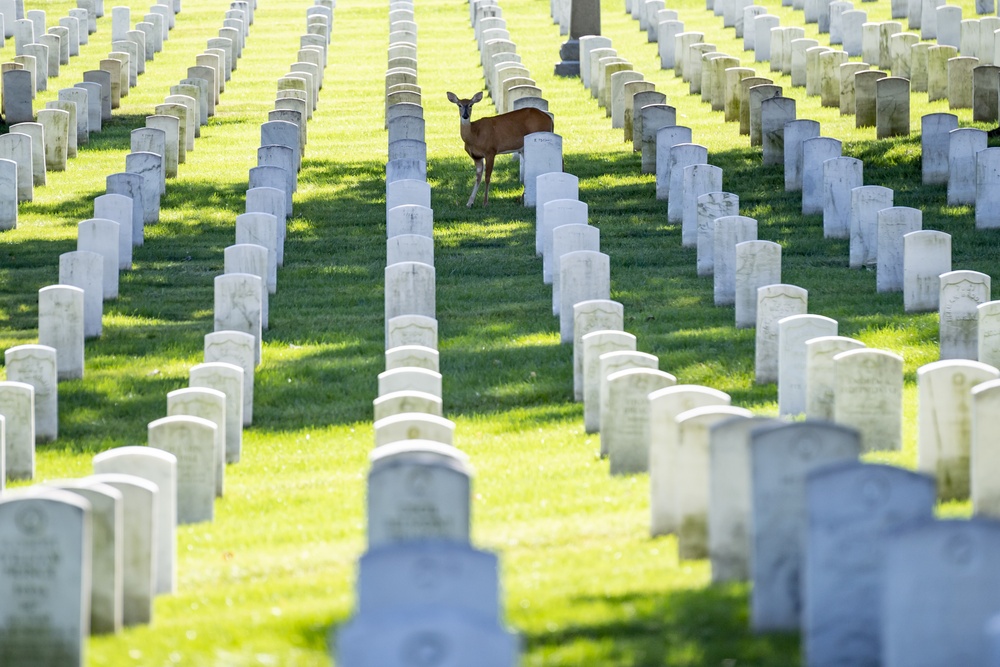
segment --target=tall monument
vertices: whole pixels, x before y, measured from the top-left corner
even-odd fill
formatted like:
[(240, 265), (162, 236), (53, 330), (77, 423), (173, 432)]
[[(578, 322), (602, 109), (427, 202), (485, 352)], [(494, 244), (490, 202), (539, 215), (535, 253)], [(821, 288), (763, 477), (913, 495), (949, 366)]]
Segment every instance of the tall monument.
[(586, 35), (601, 35), (600, 0), (571, 0), (569, 39), (560, 47), (560, 56), (562, 61), (555, 65), (555, 72), (556, 76), (576, 77), (580, 76), (579, 49), (579, 38)]

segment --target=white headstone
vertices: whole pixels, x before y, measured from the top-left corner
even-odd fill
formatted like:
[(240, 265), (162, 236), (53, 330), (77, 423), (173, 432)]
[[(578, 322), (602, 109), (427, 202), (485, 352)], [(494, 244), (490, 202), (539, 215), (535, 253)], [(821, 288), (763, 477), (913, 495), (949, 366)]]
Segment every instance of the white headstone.
[(939, 305), (940, 287), (939, 275), (952, 271), (952, 261), (951, 236), (943, 232), (932, 230), (922, 230), (905, 234), (903, 238), (904, 247), (903, 278), (904, 310), (908, 312), (921, 312), (936, 311)]
[(606, 449), (610, 462), (610, 471), (612, 475), (630, 474), (648, 471), (651, 427), (648, 394), (676, 384), (676, 378), (671, 374), (652, 368), (631, 368), (608, 374), (602, 390), (601, 438), (602, 449)]
[(850, 253), (849, 266), (854, 269), (873, 265), (877, 262), (878, 212), (893, 205), (894, 191), (878, 185), (856, 187), (851, 190), (850, 231)]
[(229, 273), (214, 277), (214, 331), (238, 331), (252, 335), (255, 339), (255, 363), (260, 363), (262, 339), (262, 319), (261, 315), (263, 283), (257, 275), (239, 273)]
[(110, 449), (95, 456), (93, 460), (94, 473), (117, 473), (136, 476), (148, 480), (157, 486), (159, 490), (157, 529), (157, 593), (174, 593), (176, 584), (176, 564), (177, 540), (176, 536), (178, 493), (177, 482), (177, 458), (170, 453), (148, 446), (129, 446)]
[(471, 472), (465, 455), (453, 447), (430, 441), (408, 440), (379, 447), (372, 452), (368, 483), (367, 503), (369, 548), (422, 539), (435, 539), (468, 543), (470, 534), (470, 508)]
[(58, 436), (58, 397), (57, 352), (54, 348), (42, 345), (20, 345), (8, 348), (5, 352), (6, 377), (8, 381), (31, 385), (34, 390), (34, 434), (35, 442), (42, 443), (55, 440)]
[(833, 357), (834, 393), (833, 419), (836, 423), (856, 429), (860, 432), (863, 451), (888, 450), (897, 450), (901, 448), (903, 376), (903, 358), (885, 350), (867, 349), (855, 349), (839, 353)]
[(30, 384), (8, 380), (0, 382), (0, 416), (4, 421), (5, 440), (3, 457), (6, 471), (5, 479), (18, 480), (32, 480), (35, 474), (35, 429), (34, 406), (34, 387)]
[(82, 289), (67, 285), (50, 285), (39, 290), (38, 330), (39, 334), (39, 343), (56, 349), (59, 380), (83, 378), (84, 373), (84, 294)]
[(158, 543), (157, 545), (160, 493), (157, 485), (140, 477), (115, 473), (94, 474), (90, 479), (95, 482), (106, 484), (118, 490), (123, 497), (124, 553), (123, 592), (123, 626), (128, 626), (151, 623), (153, 619), (153, 601), (156, 590)]
[(815, 338), (838, 336), (838, 324), (836, 320), (818, 315), (794, 315), (778, 321), (778, 407), (780, 416), (796, 416), (807, 412), (807, 379), (808, 357), (807, 342)]
[(805, 315), (808, 310), (808, 291), (800, 287), (784, 284), (777, 284), (758, 288), (756, 332), (755, 339), (755, 380), (759, 385), (778, 381), (779, 361), (779, 321), (793, 315)]
[(232, 364), (243, 370), (243, 426), (252, 425), (254, 386), (255, 356), (256, 340), (251, 334), (231, 330), (229, 331), (218, 331), (206, 335), (204, 341), (204, 359), (205, 363), (220, 362)]
[(866, 347), (864, 343), (850, 338), (838, 336), (823, 336), (807, 340), (805, 344), (806, 348), (806, 418), (811, 419), (832, 421), (834, 417), (836, 380), (833, 358), (842, 352)]
[(978, 306), (989, 301), (991, 292), (991, 279), (989, 275), (974, 271), (958, 270), (940, 275), (939, 325), (940, 359), (970, 359), (974, 360), (978, 358)]

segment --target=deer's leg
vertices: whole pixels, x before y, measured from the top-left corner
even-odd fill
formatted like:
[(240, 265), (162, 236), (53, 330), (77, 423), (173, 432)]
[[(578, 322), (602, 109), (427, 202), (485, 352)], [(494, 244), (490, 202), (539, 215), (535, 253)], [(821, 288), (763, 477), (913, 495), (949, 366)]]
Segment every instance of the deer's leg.
[(491, 178), (495, 159), (495, 155), (490, 154), (485, 157), (485, 179), (484, 177), (485, 184), (483, 205), (487, 207)]
[(474, 203), (482, 178), (484, 166), (484, 160), (481, 158), (474, 158), (476, 173), (476, 178), (473, 190), (467, 203), (467, 207), (472, 207)]

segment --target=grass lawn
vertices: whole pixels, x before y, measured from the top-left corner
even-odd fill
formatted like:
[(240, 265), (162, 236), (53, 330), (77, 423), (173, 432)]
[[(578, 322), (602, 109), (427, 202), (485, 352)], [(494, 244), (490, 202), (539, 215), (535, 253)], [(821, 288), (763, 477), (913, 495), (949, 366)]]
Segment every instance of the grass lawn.
[[(419, 0), (416, 13), (435, 235), (438, 315), (446, 416), (457, 423), (456, 439), (474, 468), (474, 544), (501, 554), (507, 620), (525, 636), (525, 665), (749, 665), (785, 667), (799, 663), (797, 636), (751, 636), (747, 625), (747, 586), (709, 587), (706, 561), (678, 562), (674, 537), (648, 538), (648, 476), (610, 477), (596, 437), (584, 434), (581, 405), (572, 401), (571, 348), (559, 344), (558, 325), (534, 250), (534, 212), (519, 205), (516, 163), (498, 159), (489, 208), (465, 209), (474, 171), (460, 141), (457, 114), (445, 91), (467, 97), (484, 86), (466, 4), (457, 0)], [(387, 1), (340, 0), (319, 108), (309, 126), (307, 149), (256, 384), (255, 424), (245, 432), (242, 462), (227, 469), (226, 497), (218, 501), (215, 522), (179, 528), (178, 593), (157, 598), (154, 624), (89, 641), (88, 664), (154, 666), (328, 665), (327, 632), (352, 614), (355, 561), (364, 549), (364, 491), (377, 375), (384, 367), (382, 282), (385, 259), (383, 81), (387, 58)], [(86, 377), (60, 384), (60, 439), (38, 449), (37, 480), (86, 475), (95, 453), (121, 445), (145, 444), (146, 424), (166, 414), (166, 393), (186, 385), (188, 369), (202, 360), (202, 337), (212, 329), (213, 278), (223, 270), (223, 249), (234, 242), (234, 229), (277, 80), (295, 59), (310, 0), (261, 0), (247, 45), (216, 113), (163, 198), (160, 224), (148, 227), (132, 271), (122, 274), (121, 297), (105, 305), (104, 337), (86, 343)], [(680, 226), (666, 223), (665, 203), (655, 201), (653, 176), (640, 174), (640, 160), (578, 81), (552, 74), (562, 40), (543, 0), (502, 0), (510, 36), (548, 101), (564, 141), (565, 170), (574, 174), (612, 265), (612, 297), (624, 304), (626, 330), (680, 382), (704, 384), (731, 393), (734, 404), (765, 414), (776, 413), (776, 387), (753, 384), (753, 330), (735, 330), (733, 309), (713, 307), (711, 280), (696, 277), (694, 250), (680, 248)], [(937, 358), (937, 315), (904, 315), (901, 294), (876, 294), (874, 272), (848, 270), (847, 241), (823, 240), (821, 216), (801, 216), (799, 194), (785, 194), (781, 169), (760, 167), (760, 153), (668, 71), (660, 71), (656, 48), (616, 1), (603, 3), (603, 33), (667, 98), (724, 174), (724, 189), (739, 194), (742, 214), (758, 219), (760, 237), (783, 245), (783, 280), (809, 289), (809, 311), (838, 319), (841, 333), (904, 356), (907, 383), (903, 450), (869, 457), (910, 467), (915, 464), (916, 368)], [(107, 175), (123, 170), (129, 139), (221, 26), (226, 0), (185, 0), (174, 31), (108, 126), (20, 210), (19, 227), (0, 236), (0, 348), (37, 341), (37, 290), (58, 280), (58, 254), (75, 249), (75, 225), (90, 216)], [(953, 234), (953, 267), (996, 274), (999, 233), (975, 230), (970, 207), (946, 207), (944, 187), (920, 185), (919, 116), (948, 106), (912, 95), (912, 137), (882, 141), (779, 76), (775, 81), (798, 101), (798, 117), (821, 121), (824, 134), (844, 140), (844, 154), (865, 160), (865, 182), (894, 188), (896, 205), (921, 207), (924, 227)], [(672, 1), (689, 30), (702, 30), (718, 48), (752, 64), (732, 32), (698, 0)], [(35, 102), (38, 109), (110, 51), (110, 5), (90, 43)], [(802, 15), (771, 0), (762, 3), (789, 25), (801, 25)], [(28, 2), (47, 11), (52, 26), (72, 2)], [(863, 4), (871, 20), (889, 19), (889, 0)], [(943, 513), (968, 515), (968, 503), (952, 503)], [(134, 23), (149, 5), (129, 0)], [(970, 110), (958, 110), (962, 126), (972, 126)], [(966, 17), (974, 16), (973, 0), (961, 0)], [(8, 40), (0, 59), (13, 58), (13, 40)], [(473, 117), (491, 114), (485, 101)]]

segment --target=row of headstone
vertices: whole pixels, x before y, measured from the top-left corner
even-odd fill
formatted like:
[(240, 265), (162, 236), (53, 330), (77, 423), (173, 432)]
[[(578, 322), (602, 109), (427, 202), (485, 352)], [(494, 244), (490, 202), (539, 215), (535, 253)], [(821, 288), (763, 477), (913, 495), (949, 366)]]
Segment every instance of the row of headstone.
[[(390, 11), (390, 34), (405, 33), (414, 39), (408, 43), (396, 41), (390, 49), (387, 77), (387, 106), (388, 160), (386, 167), (386, 218), (387, 222), (385, 284), (385, 371), (378, 376), (378, 395), (374, 402), (376, 447), (413, 440), (428, 440), (449, 446), (453, 444), (454, 424), (442, 415), (442, 383), (437, 345), (434, 262), (433, 222), (427, 171), (423, 110), (418, 93), (409, 101), (396, 101), (388, 83), (403, 63), (416, 85), (416, 27), (412, 5), (404, 3)], [(399, 48), (406, 48), (411, 62), (399, 63)]]
[[(986, 661), (990, 650), (981, 627), (999, 609), (989, 594), (982, 594), (968, 578), (969, 563), (983, 562), (986, 536), (1000, 529), (986, 522), (933, 522), (934, 480), (890, 467), (844, 463), (810, 471), (808, 478), (808, 524), (804, 520), (801, 500), (796, 509), (798, 523), (783, 521), (784, 539), (772, 543), (773, 554), (762, 548), (762, 535), (751, 536), (753, 558), (740, 558), (743, 568), (753, 561), (752, 623), (756, 629), (797, 629), (803, 600), (804, 653), (809, 664), (883, 661), (894, 664)], [(823, 392), (809, 398), (809, 418), (827, 419), (860, 409), (866, 412), (858, 426), (876, 423), (879, 412), (892, 414), (895, 429), (861, 435), (862, 449), (898, 440), (902, 393), (902, 360), (888, 353), (857, 349), (863, 344), (836, 336), (835, 322), (815, 316), (798, 315), (779, 320), (780, 353), (793, 356), (781, 370), (801, 368), (802, 353), (788, 348), (806, 346), (811, 390), (814, 372), (832, 385), (813, 413), (813, 403)], [(921, 468), (937, 474), (938, 493), (957, 487), (967, 493), (978, 466), (970, 464), (970, 451), (979, 453), (981, 476), (975, 478), (982, 493), (976, 512), (991, 513), (995, 495), (986, 471), (991, 465), (984, 440), (971, 439), (970, 413), (988, 423), (997, 370), (982, 363), (942, 361), (922, 369), (921, 428), (927, 443), (921, 445)], [(950, 269), (950, 238), (927, 237), (925, 242), (948, 248), (945, 271), (934, 270), (935, 261), (918, 256), (928, 233), (917, 231), (896, 236), (914, 249), (908, 268), (930, 263), (924, 282), (942, 288), (951, 287), (948, 316), (942, 308), (942, 324), (956, 320), (974, 321), (977, 305), (981, 322), (992, 305), (981, 303), (989, 298), (988, 275), (939, 276)], [(983, 596), (985, 605), (974, 605), (963, 617), (963, 640), (943, 642), (940, 626), (954, 627), (942, 614), (918, 614), (912, 602), (883, 602), (882, 590), (901, 596), (923, 580), (943, 578), (939, 595), (951, 595), (960, 580), (968, 585), (968, 597)], [(867, 219), (892, 206), (877, 206), (886, 196), (860, 187), (851, 190), (852, 208), (863, 207)], [(864, 530), (869, 558), (843, 559), (844, 536), (856, 541)], [(928, 556), (942, 544), (961, 543), (961, 554), (941, 562)], [(789, 562), (788, 544), (802, 541), (807, 534), (808, 555), (796, 565)], [(712, 556), (713, 574), (733, 565), (732, 555), (721, 546)], [(754, 497), (788, 510), (786, 497), (754, 488)], [(735, 484), (718, 485), (720, 505), (732, 499)], [(753, 528), (775, 521), (753, 506)], [(894, 530), (923, 520), (924, 524), (890, 540), (887, 536)], [(918, 623), (927, 640), (914, 643), (909, 628)], [(740, 543), (746, 543), (748, 521), (734, 531)], [(714, 457), (713, 464), (732, 466), (732, 455)], [(976, 340), (975, 328), (965, 333), (964, 340)], [(884, 552), (892, 560), (890, 567), (881, 567)], [(977, 432), (982, 439), (991, 428), (985, 424)], [(814, 449), (816, 440), (804, 437), (796, 445), (808, 442)], [(824, 320), (834, 325), (833, 331), (823, 332)], [(775, 472), (755, 463), (753, 471)], [(682, 558), (685, 550), (682, 529), (679, 539)], [(779, 386), (779, 405), (788, 396)], [(955, 337), (941, 332), (942, 343)], [(852, 220), (851, 233), (861, 233)], [(842, 565), (831, 569), (832, 558)], [(889, 581), (876, 581), (885, 572)], [(805, 335), (821, 334), (805, 342)], [(795, 527), (809, 525), (807, 533)]]
[[(84, 370), (84, 339), (102, 335), (103, 301), (117, 298), (119, 271), (132, 269), (132, 248), (143, 243), (143, 226), (147, 220), (141, 207), (141, 183), (147, 176), (156, 187), (156, 201), (162, 186), (162, 175), (143, 175), (148, 169), (142, 157), (157, 157), (147, 153), (134, 153), (127, 157), (126, 172), (107, 177), (108, 192), (94, 199), (94, 217), (78, 224), (78, 250), (59, 256), (59, 283), (39, 289), (39, 345), (20, 346), (7, 350), (8, 368), (5, 392), (10, 395), (0, 411), (11, 416), (13, 438), (7, 442), (19, 453), (14, 458), (16, 465), (6, 473), (15, 479), (32, 479), (34, 474), (34, 443), (55, 440), (58, 435), (58, 381), (82, 378)], [(11, 145), (24, 150), (25, 161), (11, 162), (11, 184), (24, 172), (30, 177), (33, 164), (42, 166), (42, 183), (50, 147), (45, 138), (61, 145), (63, 169), (67, 143), (75, 149), (78, 140), (85, 141), (89, 135), (89, 124), (79, 125), (76, 112), (82, 109), (80, 116), (86, 118), (91, 91), (85, 88), (72, 88), (60, 92), (66, 107), (58, 111), (68, 123), (47, 124), (46, 115), (39, 114), (40, 123), (20, 123), (17, 131), (8, 134)], [(146, 137), (148, 133), (165, 134), (157, 128), (133, 131), (132, 144), (163, 143), (162, 136)], [(16, 220), (16, 193), (9, 209)], [(73, 141), (64, 141), (60, 134), (71, 136)], [(31, 154), (42, 147), (41, 155)]]
[[(0, 531), (4, 532), (5, 567), (0, 569), (0, 636), (4, 637), (0, 651), (4, 662), (46, 665), (84, 664), (85, 635), (116, 632), (123, 626), (151, 622), (153, 596), (175, 590), (176, 525), (211, 519), (211, 503), (222, 490), (223, 463), (238, 460), (241, 427), (251, 419), (242, 409), (246, 399), (244, 369), (248, 367), (251, 393), (255, 340), (243, 332), (221, 331), (205, 336), (205, 363), (191, 369), (191, 387), (168, 394), (168, 417), (149, 424), (149, 447), (124, 447), (95, 456), (93, 477), (33, 487), (0, 497)], [(33, 472), (33, 453), (19, 444), (34, 437), (33, 404), (37, 385), (47, 417), (39, 423), (49, 439), (55, 401), (54, 385), (59, 375), (56, 360), (63, 351), (43, 344), (7, 350), (8, 381), (0, 384), (1, 406), (15, 405), (29, 417), (15, 420), (17, 478), (30, 477)], [(101, 199), (125, 196), (109, 194), (95, 200), (95, 208), (111, 207), (132, 227), (132, 202)], [(165, 131), (157, 129), (152, 136), (133, 135), (133, 150), (137, 139), (161, 147), (156, 156), (162, 158)], [(117, 232), (112, 240), (102, 235), (104, 248), (117, 250)], [(155, 173), (158, 194), (165, 175), (160, 171)], [(82, 322), (81, 308), (66, 315)], [(95, 282), (101, 295), (102, 280)]]
[(125, 627), (152, 622), (155, 595), (174, 592), (174, 558), (164, 560), (165, 546), (175, 548), (175, 524), (162, 522), (169, 515), (176, 491), (173, 486), (176, 461), (170, 454), (145, 447), (132, 447), (94, 457), (94, 475), (80, 479), (54, 481), (0, 494), (0, 531), (3, 535), (5, 565), (0, 572), (0, 634), (4, 639), (0, 649), (5, 664), (84, 665), (87, 635), (115, 634)]
[[(470, 20), (479, 50), (485, 83), (498, 113), (506, 113), (526, 108), (536, 108), (552, 116), (548, 111), (548, 102), (542, 96), (542, 92), (522, 62), (515, 45), (510, 39), (499, 3), (494, 0), (479, 0), (470, 3)], [(562, 138), (554, 133), (543, 132), (526, 136), (523, 149), (518, 152), (520, 181), (524, 184), (523, 202), (525, 206), (535, 206), (535, 177), (554, 168), (561, 169)], [(557, 160), (559, 167), (553, 167)]]
[[(499, 2), (495, 0), (477, 0), (469, 3), (470, 21), (480, 54), (485, 84), (491, 96), (497, 113), (504, 113), (524, 108), (537, 108), (548, 113), (548, 103), (542, 96), (542, 91), (528, 69), (524, 66), (507, 29)], [(527, 185), (528, 179), (522, 167), (522, 179)]]
[(410, 438), (381, 445), (372, 452), (367, 480), (367, 550), (358, 563), (356, 614), (331, 637), (338, 664), (356, 666), (402, 664), (409, 660), (437, 659), (443, 650), (457, 664), (485, 664), (494, 667), (510, 667), (517, 663), (521, 645), (518, 636), (505, 628), (500, 610), (498, 559), (493, 554), (476, 549), (470, 544), (472, 471), (465, 454), (453, 446), (432, 440)]
[[(797, 527), (806, 524), (800, 517), (804, 516), (805, 494), (798, 490), (798, 503), (789, 503), (789, 496), (768, 488), (758, 489), (756, 485), (760, 482), (756, 475), (797, 485), (799, 489), (803, 488), (804, 476), (801, 472), (794, 483), (787, 470), (777, 470), (781, 465), (778, 460), (787, 461), (816, 448), (817, 439), (811, 435), (790, 441), (798, 452), (790, 451), (781, 454), (769, 465), (758, 465), (754, 460), (753, 499), (771, 507), (753, 505), (753, 523), (746, 516), (738, 525), (726, 527), (734, 529), (732, 537), (742, 548), (742, 557), (734, 560), (732, 550), (726, 551), (724, 543), (712, 542), (713, 546), (718, 546), (717, 553), (712, 553), (713, 579), (717, 572), (737, 565), (749, 570), (749, 563), (753, 563), (753, 576), (752, 623), (758, 630), (775, 629), (797, 629), (803, 599), (811, 603), (804, 618), (808, 619), (809, 612), (819, 613), (819, 622), (811, 626), (821, 631), (817, 633), (820, 642), (817, 647), (807, 646), (806, 654), (810, 664), (824, 664), (839, 661), (855, 662), (878, 661), (877, 643), (875, 655), (862, 658), (851, 654), (851, 643), (846, 638), (868, 637), (873, 634), (878, 635), (878, 625), (870, 622), (872, 611), (880, 608), (877, 600), (871, 600), (871, 581), (851, 581), (849, 586), (839, 586), (839, 579), (831, 584), (825, 581), (814, 586), (827, 586), (818, 593), (813, 588), (806, 588), (812, 583), (804, 572), (805, 567), (801, 557), (805, 552), (805, 545), (801, 544), (804, 531)], [(850, 372), (842, 372), (839, 377), (844, 384), (844, 394), (849, 400), (840, 403), (867, 403), (865, 410), (885, 410), (888, 404), (888, 412), (894, 415), (897, 423), (896, 433), (901, 416), (902, 388), (902, 368), (901, 359), (892, 359), (897, 372), (888, 374), (891, 380), (898, 388), (894, 396), (883, 387), (872, 387), (872, 380), (881, 373), (871, 374), (872, 368), (868, 368), (861, 378), (852, 378)], [(845, 517), (844, 505), (860, 498), (859, 511), (849, 518), (870, 520), (872, 509), (882, 510), (882, 506), (890, 497), (886, 482), (879, 479), (880, 484), (869, 483), (861, 489), (872, 488), (872, 493), (857, 493), (858, 484), (845, 485), (844, 501), (833, 500), (831, 490), (825, 490), (816, 494), (830, 510), (826, 524), (820, 527), (820, 531), (830, 531), (829, 522), (835, 520), (843, 522)], [(889, 516), (901, 525), (911, 518), (930, 519), (933, 507), (933, 482), (921, 480), (923, 503), (915, 507), (904, 498), (882, 511), (892, 512)], [(779, 334), (784, 331), (781, 352), (796, 339), (800, 340), (810, 329), (808, 320), (816, 319), (820, 325), (827, 319), (814, 316), (800, 315), (781, 320)], [(684, 515), (680, 523), (675, 523), (679, 536), (679, 547), (682, 558), (693, 545), (698, 544), (697, 540), (685, 540), (693, 532), (690, 528), (699, 526), (698, 521)], [(834, 538), (828, 544), (836, 544), (836, 553), (829, 548), (830, 556), (818, 559), (820, 564), (814, 571), (824, 579), (832, 579), (827, 570), (831, 557), (842, 558), (843, 539)], [(722, 507), (733, 499), (735, 483), (718, 484), (718, 496), (712, 496)], [(733, 467), (733, 457), (731, 452), (716, 457), (713, 449), (713, 463), (717, 460), (719, 466)], [(861, 465), (856, 463), (845, 463), (841, 468), (845, 477), (851, 472), (857, 477), (868, 472), (853, 472)], [(841, 618), (859, 619), (857, 623), (852, 623), (850, 628), (840, 627), (831, 634), (831, 627), (837, 627)], [(900, 503), (918, 517), (901, 517), (893, 507)], [(857, 602), (851, 612), (833, 606), (834, 601)], [(890, 469), (882, 476), (898, 476), (902, 478), (913, 477), (912, 473)], [(982, 618), (976, 624), (977, 630), (971, 633), (979, 644), (983, 643), (981, 635)], [(846, 458), (855, 458), (861, 447), (858, 441), (846, 454)], [(907, 641), (899, 637), (892, 643), (897, 651), (902, 651)], [(838, 359), (845, 371), (853, 353), (848, 353)], [(881, 531), (886, 529), (885, 520), (874, 520), (870, 525)], [(773, 515), (790, 510), (788, 518), (795, 519), (776, 522), (780, 517)], [(811, 340), (810, 343), (825, 344), (826, 340), (836, 341), (836, 336)], [(695, 432), (698, 419), (691, 417), (677, 421), (684, 423), (691, 421)], [(845, 528), (843, 534), (850, 534), (855, 540), (857, 527), (849, 530)], [(844, 587), (857, 592), (854, 596), (843, 594)], [(858, 648), (868, 648), (873, 645), (866, 641), (861, 641)], [(905, 611), (905, 606), (897, 605), (892, 608), (901, 614)], [(690, 471), (684, 469), (679, 473), (686, 478), (692, 477)], [(913, 655), (922, 655), (915, 651), (908, 654), (908, 662), (913, 662)], [(739, 424), (741, 418), (731, 418), (729, 424)], [(903, 621), (896, 621), (901, 630), (910, 617)], [(799, 553), (798, 558), (790, 558), (793, 549)], [(867, 422), (875, 412), (870, 412), (862, 422)], [(655, 479), (651, 468), (651, 486), (655, 486)], [(912, 586), (917, 580), (911, 575), (908, 579)], [(805, 630), (807, 638), (810, 627), (807, 620)], [(752, 524), (755, 534), (750, 535), (748, 529)], [(823, 475), (823, 471), (814, 471), (812, 475)], [(862, 358), (856, 361), (863, 361), (864, 351), (859, 351)], [(672, 389), (666, 389), (661, 392), (667, 395)], [(908, 492), (904, 489), (896, 493), (901, 495)], [(866, 613), (855, 613), (863, 607)], [(938, 655), (945, 653), (937, 646)], [(770, 534), (764, 535), (764, 525)], [(854, 441), (862, 440), (854, 434)], [(843, 641), (837, 641), (836, 637), (844, 637)], [(852, 406), (841, 405), (842, 410)], [(654, 499), (653, 507), (655, 512), (657, 506)], [(710, 417), (698, 415), (702, 420)], [(865, 364), (859, 364), (858, 368), (863, 369)], [(830, 651), (833, 657), (823, 654)], [(903, 660), (891, 664), (903, 664)], [(907, 483), (905, 478), (899, 485)], [(876, 498), (875, 489), (880, 492)], [(638, 3), (633, 0), (633, 8)], [(719, 531), (720, 537), (726, 533)], [(835, 327), (836, 323), (828, 320)]]
[[(0, 229), (15, 227), (17, 202), (33, 200), (33, 188), (46, 182), (45, 172), (66, 170), (68, 158), (76, 156), (80, 145), (88, 143), (91, 132), (100, 132), (103, 121), (110, 120), (116, 89), (119, 97), (136, 84), (134, 73), (130, 76), (130, 65), (152, 58), (152, 53), (162, 48), (162, 40), (150, 41), (150, 50), (142, 52), (143, 60), (139, 59), (142, 31), (134, 31), (129, 34), (134, 39), (116, 43), (109, 59), (101, 61), (101, 69), (85, 72), (83, 82), (59, 91), (59, 99), (48, 103), (46, 108), (35, 113), (31, 104), (34, 88), (28, 78), (32, 74), (24, 64), (16, 62), (3, 64), (3, 85), (6, 120), (12, 127), (11, 136), (0, 141), (0, 158), (5, 177), (0, 188)], [(144, 24), (167, 33), (175, 10), (165, 5), (156, 5)], [(74, 31), (70, 24), (67, 42), (71, 55), (77, 55), (80, 43), (85, 45), (88, 33), (96, 31), (96, 22), (91, 28)], [(97, 11), (89, 1), (82, 3), (87, 7), (72, 10), (68, 21), (60, 19), (60, 23), (86, 23), (87, 16)], [(44, 11), (34, 21), (27, 19), (21, 25), (24, 40), (44, 29)], [(131, 257), (123, 242), (123, 258)], [(143, 158), (133, 158), (130, 162), (141, 163)], [(144, 168), (136, 163), (128, 170)], [(50, 31), (66, 30), (65, 25)], [(50, 72), (52, 76), (58, 75), (54, 67)], [(141, 245), (141, 234), (135, 237)], [(25, 42), (25, 48), (35, 45)]]
[[(410, 660), (438, 660), (446, 650), (448, 660), (508, 667), (516, 662), (520, 651), (518, 637), (505, 629), (500, 611), (498, 561), (495, 555), (475, 549), (470, 543), (471, 515), (471, 472), (466, 455), (453, 446), (454, 423), (442, 417), (441, 378), (438, 360), (434, 294), (433, 219), (426, 173), (426, 148), (420, 98), (396, 102), (388, 88), (389, 76), (401, 66), (391, 46), (386, 99), (389, 158), (386, 169), (387, 254), (385, 276), (386, 370), (378, 376), (378, 396), (374, 402), (375, 447), (367, 480), (367, 550), (358, 563), (356, 614), (330, 638), (338, 664), (355, 666), (397, 664)], [(411, 1), (395, 0), (390, 5), (390, 34), (411, 34), (413, 86), (416, 72), (416, 25)]]

